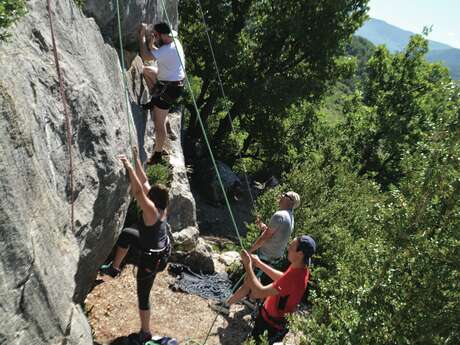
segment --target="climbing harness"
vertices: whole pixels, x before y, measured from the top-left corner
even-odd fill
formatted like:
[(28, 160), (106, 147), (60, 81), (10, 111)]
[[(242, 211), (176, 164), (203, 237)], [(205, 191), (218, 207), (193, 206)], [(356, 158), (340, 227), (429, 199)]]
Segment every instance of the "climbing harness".
[(59, 88), (64, 110), (66, 134), (67, 146), (69, 154), (69, 165), (70, 205), (70, 224), (71, 232), (75, 234), (74, 223), (74, 183), (72, 145), (72, 131), (70, 115), (69, 114), (67, 101), (65, 95), (63, 80), (58, 56), (54, 30), (53, 25), (51, 7), (50, 0), (47, 0), (47, 8), (50, 26), (51, 36), (53, 48), (53, 52), (59, 83)]

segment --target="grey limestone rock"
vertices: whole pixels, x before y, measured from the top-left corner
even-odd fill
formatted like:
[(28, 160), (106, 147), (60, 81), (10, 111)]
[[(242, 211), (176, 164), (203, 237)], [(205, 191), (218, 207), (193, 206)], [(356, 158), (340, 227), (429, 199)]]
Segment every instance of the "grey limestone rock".
[(172, 234), (174, 239), (173, 250), (178, 251), (190, 251), (196, 248), (198, 243), (199, 231), (196, 227), (192, 227), (190, 226), (178, 232)]
[[(181, 127), (181, 112), (172, 112), (168, 116), (171, 129), (177, 137), (176, 140), (166, 139), (165, 149), (170, 153), (168, 158), (171, 168), (172, 181), (170, 188), (170, 202), (168, 216), (168, 221), (170, 224), (173, 232), (179, 231), (188, 227), (196, 227), (196, 207), (194, 198), (191, 192), (184, 160), (182, 147), (180, 139)], [(130, 68), (127, 73), (129, 95), (132, 112), (137, 132), (137, 138), (141, 160), (145, 161), (147, 157), (152, 154), (154, 133), (153, 121), (149, 118), (149, 111), (143, 111), (140, 106), (148, 101), (150, 96), (141, 75), (143, 65), (140, 57), (134, 58)]]
[[(172, 167), (172, 180), (170, 192), (170, 201), (168, 221), (171, 225), (173, 233), (190, 226), (196, 226), (196, 207), (195, 200), (191, 192), (181, 144), (179, 139), (176, 140), (167, 140), (166, 147), (170, 154), (169, 157), (169, 161)], [(168, 115), (171, 127), (175, 134), (179, 136), (181, 125), (181, 114), (177, 112), (175, 113), (171, 113)]]
[(211, 249), (202, 238), (198, 238), (198, 240), (195, 248), (191, 250), (187, 251), (174, 251), (171, 257), (171, 261), (187, 265), (189, 267), (194, 271), (203, 273), (210, 274), (215, 272), (215, 268)]
[[(128, 73), (128, 101), (123, 90), (123, 76), (116, 51), (103, 38), (100, 30), (113, 38), (113, 14), (113, 1), (86, 1), (86, 14), (93, 10), (95, 19), (85, 17), (74, 1), (51, 1), (58, 50), (73, 133), (72, 140), (74, 191), (70, 192), (69, 165), (64, 113), (53, 55), (46, 1), (27, 0), (28, 14), (11, 29), (11, 41), (0, 43), (0, 160), (0, 242), (2, 246), (0, 253), (0, 344), (92, 344), (91, 331), (81, 306), (94, 281), (99, 267), (111, 250), (123, 225), (129, 198), (126, 174), (116, 156), (122, 153), (130, 154), (130, 143), (142, 142), (141, 135), (145, 134), (147, 151), (152, 142), (152, 127), (146, 113), (139, 108), (141, 79), (139, 62)], [(174, 170), (173, 174), (170, 221), (174, 232), (196, 224), (195, 203), (189, 187), (179, 139), (170, 143), (170, 160)], [(127, 42), (132, 42), (139, 21), (156, 21), (160, 16), (159, 1), (123, 0), (124, 28)], [(192, 258), (203, 258), (208, 250), (198, 243), (198, 247), (185, 255)], [(180, 134), (180, 114), (171, 114), (171, 124), (176, 133)], [(177, 1), (166, 1), (177, 26)], [(70, 225), (70, 204), (73, 200), (75, 213), (74, 233)], [(206, 271), (212, 268), (205, 258), (200, 263)]]
[[(178, 22), (178, 0), (119, 0), (122, 23), (122, 29), (125, 48), (129, 50), (136, 50), (138, 43), (137, 39), (139, 25), (143, 22), (152, 25), (158, 22), (162, 21), (166, 22), (170, 21), (174, 29), (177, 30)], [(118, 32), (116, 12), (116, 0), (86, 0), (84, 7), (84, 11), (87, 16), (93, 17), (99, 26), (104, 37), (118, 47)]]
[[(74, 194), (69, 193), (69, 153), (67, 149), (63, 110), (53, 56), (46, 1), (28, 0), (28, 14), (13, 28), (11, 41), (0, 45), (0, 148), (0, 240), (2, 247), (0, 254), (0, 344), (92, 344), (91, 332), (80, 304), (91, 287), (99, 267), (113, 246), (123, 222), (128, 202), (128, 185), (124, 170), (116, 159), (116, 155), (128, 151), (129, 135), (126, 121), (132, 116), (126, 106), (122, 84), (122, 74), (115, 50), (105, 43), (94, 20), (85, 18), (73, 1), (52, 1), (53, 21), (73, 131), (72, 148), (74, 163)], [(75, 214), (75, 233), (70, 228), (70, 200), (74, 200)], [(130, 140), (136, 140), (134, 131)]]
[(224, 252), (220, 255), (218, 260), (227, 266), (229, 266), (236, 262), (238, 262), (240, 259), (240, 255), (238, 252), (234, 251), (226, 251), (228, 252)]

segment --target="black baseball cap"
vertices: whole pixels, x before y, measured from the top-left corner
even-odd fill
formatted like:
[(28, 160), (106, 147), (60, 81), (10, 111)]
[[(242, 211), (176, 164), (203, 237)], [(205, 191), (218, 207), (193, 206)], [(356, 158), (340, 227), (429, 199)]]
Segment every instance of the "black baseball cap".
[(154, 25), (154, 30), (159, 33), (161, 34), (165, 34), (170, 35), (172, 31), (171, 30), (170, 26), (166, 23), (165, 22), (161, 22)]
[(297, 251), (302, 251), (304, 255), (304, 260), (305, 264), (310, 264), (310, 260), (313, 255), (315, 254), (316, 250), (316, 243), (312, 237), (308, 235), (303, 235), (298, 237), (298, 244)]

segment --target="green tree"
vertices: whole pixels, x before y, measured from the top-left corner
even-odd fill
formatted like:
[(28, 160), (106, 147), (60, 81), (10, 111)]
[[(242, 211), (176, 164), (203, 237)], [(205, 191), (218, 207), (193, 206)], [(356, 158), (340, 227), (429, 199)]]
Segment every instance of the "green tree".
[[(356, 95), (350, 98), (346, 105), (346, 125), (331, 126), (320, 118), (314, 124), (304, 140), (306, 147), (297, 161), (297, 167), (283, 176), (283, 185), (263, 195), (258, 201), (258, 212), (267, 217), (273, 210), (275, 197), (281, 190), (294, 189), (300, 193), (302, 200), (301, 207), (295, 211), (296, 234), (309, 233), (317, 240), (318, 250), (312, 271), (312, 278), (315, 283), (310, 292), (311, 312), (291, 317), (291, 330), (302, 337), (302, 344), (457, 344), (460, 340), (460, 189), (460, 88), (445, 77), (446, 70), (437, 65), (431, 65), (418, 55), (425, 45), (425, 41), (417, 36), (402, 54), (391, 55), (381, 48), (377, 50), (369, 63), (369, 79), (361, 86), (357, 86)], [(393, 174), (391, 169), (380, 175), (376, 170), (363, 171), (362, 155), (366, 144), (377, 133), (385, 142), (385, 150), (397, 150), (398, 157), (391, 166), (397, 168), (398, 177), (385, 184)], [(408, 119), (395, 121), (395, 116), (380, 116), (379, 112), (386, 115), (384, 105), (392, 110), (405, 108)], [(254, 237), (254, 228), (248, 233), (248, 240)], [(425, 92), (413, 90), (415, 86), (422, 87)], [(385, 84), (394, 81), (391, 88)]]
[(9, 37), (10, 35), (7, 30), (10, 26), (26, 13), (26, 7), (25, 0), (0, 0), (0, 41), (3, 41)]
[[(283, 120), (289, 116), (291, 107), (305, 101), (315, 102), (320, 98), (329, 83), (335, 80), (341, 72), (343, 65), (335, 60), (344, 53), (344, 47), (351, 35), (366, 19), (367, 0), (272, 1), (251, 0), (217, 2), (208, 0), (202, 2), (219, 69), (228, 99), (224, 101), (220, 98), (220, 91), (199, 8), (194, 0), (181, 2), (181, 32), (186, 49), (189, 72), (203, 80), (197, 100), (201, 115), (210, 131), (214, 147), (225, 151), (230, 130), (230, 117), (234, 119), (235, 127), (243, 133), (243, 139), (238, 148), (244, 156), (256, 157), (264, 161), (266, 167), (272, 162), (272, 158), (278, 153), (276, 144), (284, 140)], [(187, 129), (192, 141), (200, 136), (194, 109), (189, 103), (188, 108), (191, 114)], [(290, 123), (294, 126), (304, 126), (313, 120), (302, 118), (299, 123)]]
[(363, 82), (362, 92), (357, 92), (355, 97), (345, 108), (345, 116), (346, 120), (343, 126), (344, 130), (349, 133), (346, 137), (352, 140), (354, 146), (353, 153), (357, 155), (356, 159), (361, 165), (361, 173), (373, 174), (377, 180), (386, 188), (392, 183), (396, 183), (404, 176), (400, 162), (405, 153), (413, 151), (417, 143), (428, 133), (432, 131), (433, 122), (437, 119), (439, 113), (448, 102), (451, 92), (447, 92), (452, 82), (446, 69), (440, 65), (430, 64), (426, 61), (425, 56), (428, 48), (426, 40), (420, 36), (414, 36), (404, 52), (392, 55), (382, 46), (377, 48), (367, 65), (366, 76)]

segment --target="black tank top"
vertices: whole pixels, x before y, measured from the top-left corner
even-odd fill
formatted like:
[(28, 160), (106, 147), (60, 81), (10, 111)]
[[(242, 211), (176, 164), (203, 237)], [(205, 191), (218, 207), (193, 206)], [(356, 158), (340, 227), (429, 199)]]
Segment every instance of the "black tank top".
[(139, 222), (140, 244), (144, 249), (161, 249), (165, 247), (167, 243), (167, 222), (159, 220), (154, 224), (149, 226), (145, 225), (144, 220), (141, 213)]

